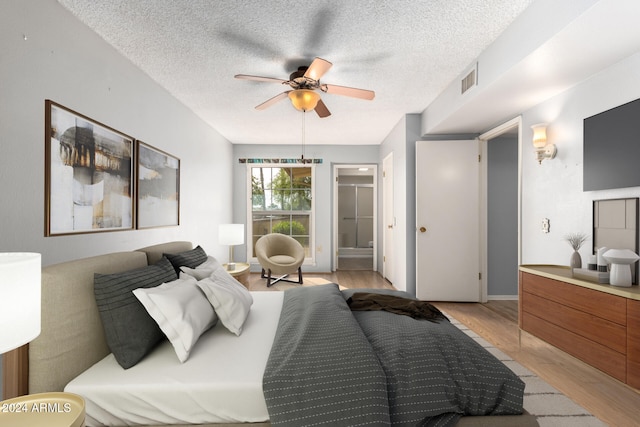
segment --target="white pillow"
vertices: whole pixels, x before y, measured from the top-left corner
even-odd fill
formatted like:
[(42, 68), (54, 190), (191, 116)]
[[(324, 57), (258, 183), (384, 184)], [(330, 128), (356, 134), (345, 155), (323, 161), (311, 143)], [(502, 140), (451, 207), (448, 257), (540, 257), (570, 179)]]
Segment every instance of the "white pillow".
[(207, 256), (207, 260), (203, 263), (197, 266), (196, 269), (214, 269), (222, 266), (221, 265), (220, 262), (215, 258), (212, 256)]
[(197, 284), (202, 290), (213, 307), (218, 317), (224, 326), (230, 331), (238, 336), (242, 333), (242, 329), (250, 310), (253, 300), (252, 296), (248, 290), (221, 267), (213, 271), (210, 277), (198, 281)]
[(201, 280), (208, 277), (212, 274), (214, 270), (222, 265), (212, 256), (208, 256), (206, 261), (195, 268), (191, 268), (184, 266), (180, 267), (181, 271), (186, 274), (193, 277), (197, 280)]
[(203, 293), (197, 285), (197, 281), (188, 275), (181, 278), (152, 288), (139, 288), (133, 291), (134, 294), (143, 305), (149, 314), (153, 318), (172, 344), (180, 362), (186, 361), (192, 348), (202, 334), (217, 323), (217, 315)]

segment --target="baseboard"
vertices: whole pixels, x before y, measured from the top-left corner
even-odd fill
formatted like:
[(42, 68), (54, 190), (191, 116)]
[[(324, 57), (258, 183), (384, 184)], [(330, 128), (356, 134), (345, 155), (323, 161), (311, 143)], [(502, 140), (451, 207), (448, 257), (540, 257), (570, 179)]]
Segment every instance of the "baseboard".
[(488, 295), (488, 300), (497, 300), (495, 301), (502, 300), (506, 301), (511, 300), (518, 300), (518, 295)]

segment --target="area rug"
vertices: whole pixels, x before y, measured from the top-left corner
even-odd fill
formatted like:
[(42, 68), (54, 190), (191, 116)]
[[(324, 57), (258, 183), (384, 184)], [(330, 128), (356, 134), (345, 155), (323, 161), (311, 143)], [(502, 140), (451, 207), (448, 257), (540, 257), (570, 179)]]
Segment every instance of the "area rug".
[[(303, 277), (303, 283), (302, 285), (295, 283), (283, 282), (279, 282), (271, 286), (272, 290), (284, 291), (288, 289), (296, 288), (302, 286), (312, 286), (328, 284), (332, 282), (323, 278), (311, 277)], [(339, 285), (339, 288), (342, 290), (347, 289), (344, 287)]]
[(538, 423), (541, 427), (606, 427), (606, 425), (581, 406), (577, 404), (529, 370), (514, 360), (505, 353), (496, 348), (483, 338), (463, 324), (447, 314), (451, 322), (506, 365), (525, 382), (524, 407), (526, 411), (535, 416)]

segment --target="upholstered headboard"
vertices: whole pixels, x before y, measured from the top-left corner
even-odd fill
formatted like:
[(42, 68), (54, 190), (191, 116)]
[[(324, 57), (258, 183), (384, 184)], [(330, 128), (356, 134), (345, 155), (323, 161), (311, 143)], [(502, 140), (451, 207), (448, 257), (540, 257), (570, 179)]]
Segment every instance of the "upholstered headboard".
[[(18, 360), (5, 363), (4, 370), (10, 370), (21, 382), (28, 376), (28, 391), (23, 384), (16, 389), (31, 393), (61, 391), (70, 380), (109, 354), (102, 325), (94, 295), (94, 273), (111, 274), (146, 266), (158, 262), (164, 253), (176, 253), (192, 249), (192, 243), (180, 241), (150, 246), (129, 252), (119, 252), (81, 259), (44, 267), (42, 271), (42, 326), (40, 335), (29, 344), (28, 357), (28, 364)], [(4, 389), (5, 398), (11, 397), (12, 391)]]
[(146, 247), (142, 248), (136, 250), (136, 252), (144, 252), (147, 256), (147, 264), (150, 265), (155, 263), (159, 261), (165, 253), (172, 254), (183, 252), (189, 250), (193, 248), (192, 243), (187, 241), (174, 241)]

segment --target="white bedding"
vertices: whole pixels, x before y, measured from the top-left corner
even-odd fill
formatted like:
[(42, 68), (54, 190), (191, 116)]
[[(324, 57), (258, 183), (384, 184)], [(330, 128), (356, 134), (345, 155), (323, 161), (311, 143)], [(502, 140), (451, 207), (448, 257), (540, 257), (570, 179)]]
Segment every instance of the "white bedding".
[(112, 354), (108, 356), (74, 379), (65, 387), (65, 391), (81, 395), (86, 401), (86, 426), (111, 425), (226, 423), (233, 422), (263, 422), (269, 419), (262, 389), (263, 374), (276, 331), (283, 300), (283, 292), (252, 292), (254, 301), (242, 333), (239, 337), (228, 331), (220, 322), (213, 328), (202, 335), (185, 363), (180, 363), (171, 343), (165, 341), (137, 365), (126, 370), (120, 367)]

